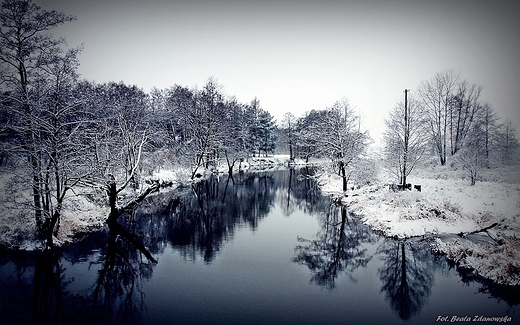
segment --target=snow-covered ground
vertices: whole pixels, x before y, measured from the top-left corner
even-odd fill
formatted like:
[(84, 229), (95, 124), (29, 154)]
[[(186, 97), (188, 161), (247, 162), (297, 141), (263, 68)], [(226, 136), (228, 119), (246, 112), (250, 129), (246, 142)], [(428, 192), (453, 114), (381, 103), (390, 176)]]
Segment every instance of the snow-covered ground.
[[(30, 200), (27, 187), (16, 181), (17, 176), (9, 173), (1, 173), (0, 190), (0, 247), (24, 250), (35, 250), (44, 248), (44, 241), (35, 239), (36, 224), (33, 210), (27, 205)], [(65, 199), (61, 217), (57, 227), (58, 231), (53, 242), (58, 246), (73, 242), (77, 234), (84, 233), (104, 226), (104, 222), (109, 210), (108, 205), (104, 200), (103, 193), (90, 187), (83, 187), (77, 186), (73, 191), (69, 191)]]
[[(436, 238), (433, 242), (434, 250), (443, 254), (463, 267), (470, 268), (477, 274), (503, 284), (520, 285), (520, 255), (518, 236), (520, 232), (520, 171), (517, 165), (505, 168), (491, 169), (485, 172), (475, 186), (471, 186), (459, 171), (444, 167), (430, 167), (418, 170), (408, 178), (408, 182), (417, 185), (421, 185), (421, 192), (416, 190), (395, 191), (389, 188), (389, 177), (381, 176), (378, 183), (349, 190), (345, 195), (341, 195), (341, 180), (339, 176), (323, 173), (317, 177), (323, 191), (337, 195), (338, 200), (349, 207), (349, 212), (359, 217), (363, 222), (386, 236), (400, 238), (423, 236), (427, 238)], [(495, 223), (499, 224), (487, 231), (470, 236), (450, 236), (450, 234), (465, 234), (485, 228)]]

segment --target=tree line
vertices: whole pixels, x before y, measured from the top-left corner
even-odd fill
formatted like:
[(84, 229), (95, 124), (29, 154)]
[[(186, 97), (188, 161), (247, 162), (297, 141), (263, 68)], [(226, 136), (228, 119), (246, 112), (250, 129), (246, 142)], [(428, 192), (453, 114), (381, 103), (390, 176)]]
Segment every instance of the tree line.
[[(417, 165), (426, 158), (436, 156), (440, 166), (448, 165), (462, 169), (466, 174), (472, 186), (479, 179), (483, 170), (498, 166), (510, 165), (518, 162), (520, 157), (520, 147), (515, 130), (510, 119), (501, 124), (499, 118), (491, 105), (480, 100), (481, 86), (470, 83), (453, 70), (447, 70), (436, 74), (433, 78), (421, 82), (416, 91), (405, 90), (404, 100), (399, 101), (385, 120), (385, 130), (383, 136), (383, 165), (395, 178), (402, 188), (407, 187), (407, 178)], [(330, 159), (332, 165), (343, 180), (343, 191), (347, 191), (347, 184), (353, 175), (357, 182), (369, 182), (373, 177), (374, 164), (365, 157), (367, 145), (371, 143), (370, 135), (362, 129), (360, 117), (353, 109), (347, 99), (343, 99), (322, 110), (312, 110), (299, 117), (295, 117), (292, 113), (286, 113), (280, 125), (280, 137), (290, 155), (290, 159), (300, 158), (307, 162), (312, 157)]]
[(108, 198), (111, 209), (110, 219), (116, 220), (121, 213), (134, 206), (141, 196), (119, 208), (116, 197), (126, 188), (140, 188), (143, 174), (152, 172), (154, 167), (169, 160), (190, 167), (192, 179), (205, 168), (216, 165), (219, 160), (225, 159), (230, 172), (242, 157), (271, 153), (274, 149), (276, 124), (271, 114), (262, 108), (258, 98), (247, 104), (240, 103), (234, 97), (224, 95), (222, 88), (214, 79), (209, 79), (202, 89), (190, 88), (177, 85), (163, 90), (153, 89), (149, 94), (135, 86), (112, 82), (99, 84), (81, 79), (77, 72), (81, 47), (68, 48), (64, 39), (52, 37), (51, 31), (59, 26), (74, 21), (75, 17), (43, 9), (29, 0), (4, 0), (0, 9), (0, 113), (1, 164), (15, 173), (17, 182), (31, 197), (22, 203), (34, 211), (35, 223), (50, 248), (53, 244), (53, 236), (57, 230), (65, 198), (79, 186), (89, 186), (102, 189)]
[(480, 176), (482, 171), (493, 167), (513, 164), (519, 161), (520, 147), (515, 130), (510, 120), (500, 123), (499, 118), (491, 105), (480, 100), (482, 87), (464, 80), (455, 70), (447, 70), (436, 74), (433, 78), (422, 81), (413, 95), (408, 95), (409, 89), (405, 90), (405, 101), (399, 101), (385, 121), (384, 146), (385, 165), (402, 185), (406, 185), (406, 178), (422, 158), (436, 155), (441, 166), (449, 164), (454, 167), (464, 170), (473, 186)]
[(297, 158), (309, 162), (310, 157), (328, 159), (333, 169), (342, 178), (342, 190), (347, 192), (347, 185), (352, 176), (359, 180), (370, 181), (371, 175), (362, 175), (368, 168), (372, 167), (365, 156), (366, 149), (373, 142), (368, 132), (362, 128), (361, 116), (352, 106), (346, 97), (335, 102), (331, 105), (321, 110), (312, 110), (297, 118), (291, 113), (285, 113), (280, 128), (284, 140), (289, 150), (291, 162)]

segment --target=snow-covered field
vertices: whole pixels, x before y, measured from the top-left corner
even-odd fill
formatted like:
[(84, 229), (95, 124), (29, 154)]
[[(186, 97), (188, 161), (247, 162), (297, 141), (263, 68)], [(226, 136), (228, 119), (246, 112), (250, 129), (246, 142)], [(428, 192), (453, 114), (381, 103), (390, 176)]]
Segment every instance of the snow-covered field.
[[(454, 261), (460, 266), (473, 269), (476, 274), (504, 284), (520, 285), (520, 255), (518, 234), (520, 233), (520, 171), (517, 165), (505, 168), (491, 169), (485, 172), (475, 186), (470, 186), (461, 173), (448, 167), (429, 167), (415, 172), (407, 181), (415, 185), (421, 185), (421, 192), (415, 190), (395, 191), (390, 189), (388, 177), (380, 176), (380, 181), (374, 184), (349, 190), (344, 197), (341, 193), (341, 180), (338, 175), (322, 174), (318, 176), (318, 181), (324, 192), (335, 194), (341, 202), (349, 207), (349, 212), (359, 217), (363, 222), (386, 236), (400, 238), (422, 236), (432, 240), (433, 249)], [(470, 236), (459, 236), (450, 234), (466, 234), (495, 224), (499, 224), (486, 231)]]

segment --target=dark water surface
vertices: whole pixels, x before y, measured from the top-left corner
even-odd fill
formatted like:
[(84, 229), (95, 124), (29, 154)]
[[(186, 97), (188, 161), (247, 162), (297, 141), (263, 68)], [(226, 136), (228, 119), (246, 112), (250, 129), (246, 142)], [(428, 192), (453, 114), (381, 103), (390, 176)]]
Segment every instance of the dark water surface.
[(309, 171), (303, 169), (241, 174), (235, 176), (233, 181), (223, 177), (200, 183), (194, 188), (188, 188), (149, 197), (134, 215), (119, 221), (143, 241), (158, 263), (151, 263), (137, 249), (122, 238), (112, 236), (106, 231), (91, 234), (81, 242), (46, 256), (42, 252), (25, 253), (0, 253), (0, 324), (251, 324), (438, 324), (443, 316), (450, 323), (454, 316), (472, 318), (476, 315), (505, 317), (513, 324), (520, 324), (520, 289), (493, 285), (457, 270), (449, 265), (444, 258), (432, 255), (425, 243), (415, 240), (399, 241), (380, 237), (350, 216), (345, 209), (332, 205), (329, 198), (321, 195), (312, 181), (300, 176)]

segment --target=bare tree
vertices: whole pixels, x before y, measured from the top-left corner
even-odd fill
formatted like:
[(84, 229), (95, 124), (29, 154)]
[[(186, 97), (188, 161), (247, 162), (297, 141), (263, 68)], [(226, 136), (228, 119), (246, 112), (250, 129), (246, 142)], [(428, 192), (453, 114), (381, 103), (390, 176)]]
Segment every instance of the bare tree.
[(284, 114), (281, 127), (283, 133), (285, 134), (288, 147), (289, 147), (289, 151), (290, 161), (294, 161), (294, 151), (295, 141), (296, 121), (296, 117), (291, 113), (289, 112)]
[(320, 135), (321, 128), (317, 121), (322, 120), (321, 115), (325, 115), (325, 111), (312, 110), (306, 113), (303, 117), (298, 118), (296, 122), (295, 133), (295, 143), (296, 155), (307, 162), (309, 162), (310, 157), (316, 157), (320, 155), (320, 151), (318, 146), (318, 142)]
[(404, 187), (406, 184), (406, 178), (413, 170), (424, 154), (426, 147), (427, 139), (424, 135), (424, 124), (425, 122), (421, 103), (412, 96), (407, 96), (408, 90), (405, 90), (405, 101), (400, 101), (390, 113), (389, 118), (385, 120), (386, 128), (384, 135), (384, 143), (385, 167), (394, 175), (399, 179), (400, 184)]
[(209, 168), (211, 165), (215, 165), (218, 158), (218, 152), (221, 141), (221, 134), (219, 129), (221, 121), (221, 118), (224, 114), (224, 97), (221, 90), (222, 86), (217, 83), (215, 79), (209, 79), (203, 89), (196, 94), (196, 104), (189, 113), (189, 117), (188, 133), (190, 137), (186, 142), (186, 149), (185, 153), (190, 157), (192, 170), (191, 176), (193, 179), (201, 167)]
[(418, 91), (423, 101), (426, 115), (428, 119), (428, 130), (441, 164), (445, 166), (447, 157), (448, 148), (449, 119), (451, 111), (451, 106), (454, 93), (456, 89), (459, 77), (453, 70), (448, 70), (437, 74), (431, 80), (422, 81), (419, 87)]
[(53, 247), (53, 234), (57, 231), (56, 227), (59, 222), (66, 194), (83, 180), (91, 175), (93, 144), (89, 140), (90, 115), (81, 109), (80, 103), (74, 96), (74, 89), (77, 79), (76, 69), (79, 64), (77, 57), (79, 49), (73, 49), (61, 54), (61, 49), (56, 48), (41, 59), (47, 61), (42, 68), (47, 74), (47, 96), (41, 100), (42, 112), (34, 124), (39, 130), (41, 142), (40, 144), (42, 168), (42, 203), (45, 219), (44, 229), (46, 233), (47, 247)]
[(470, 180), (470, 185), (473, 186), (480, 177), (482, 170), (488, 167), (488, 161), (486, 157), (485, 140), (481, 135), (483, 131), (476, 128), (467, 136), (466, 145), (459, 151), (459, 155), (456, 156), (456, 161), (467, 174)]
[(501, 125), (498, 136), (498, 144), (497, 148), (500, 153), (502, 163), (507, 164), (518, 162), (520, 154), (520, 144), (517, 137), (516, 130), (513, 125), (511, 120), (507, 119), (504, 124)]
[(20, 136), (20, 146), (18, 150), (22, 155), (27, 156), (30, 167), (32, 198), (37, 223), (41, 223), (43, 215), (42, 181), (42, 172), (43, 164), (41, 160), (42, 155), (40, 149), (40, 132), (36, 123), (39, 116), (40, 106), (40, 100), (43, 95), (41, 86), (45, 78), (42, 69), (41, 55), (63, 45), (65, 41), (61, 39), (54, 39), (49, 31), (58, 26), (73, 21), (74, 17), (53, 11), (47, 11), (28, 0), (6, 0), (1, 3), (0, 14), (0, 85), (8, 91), (8, 96), (16, 113), (16, 119), (11, 126)]
[(227, 99), (225, 105), (225, 115), (220, 127), (220, 131), (222, 134), (222, 142), (220, 148), (224, 155), (228, 169), (228, 175), (231, 176), (235, 167), (236, 163), (240, 161), (248, 156), (247, 144), (248, 138), (249, 140), (247, 127), (248, 117), (246, 113), (245, 105), (241, 104), (233, 97)]
[(465, 80), (463, 80), (458, 83), (456, 92), (453, 97), (451, 103), (451, 108), (449, 114), (449, 131), (451, 155), (453, 155), (459, 151), (464, 145), (464, 141), (472, 128), (483, 106), (479, 104), (478, 100), (483, 87), (474, 84), (470, 84)]
[(477, 122), (477, 124), (480, 124), (483, 131), (484, 144), (485, 148), (485, 153), (487, 164), (488, 169), (490, 165), (492, 147), (494, 147), (494, 143), (496, 142), (498, 126), (498, 118), (494, 112), (492, 106), (486, 103), (482, 108), (481, 116)]

